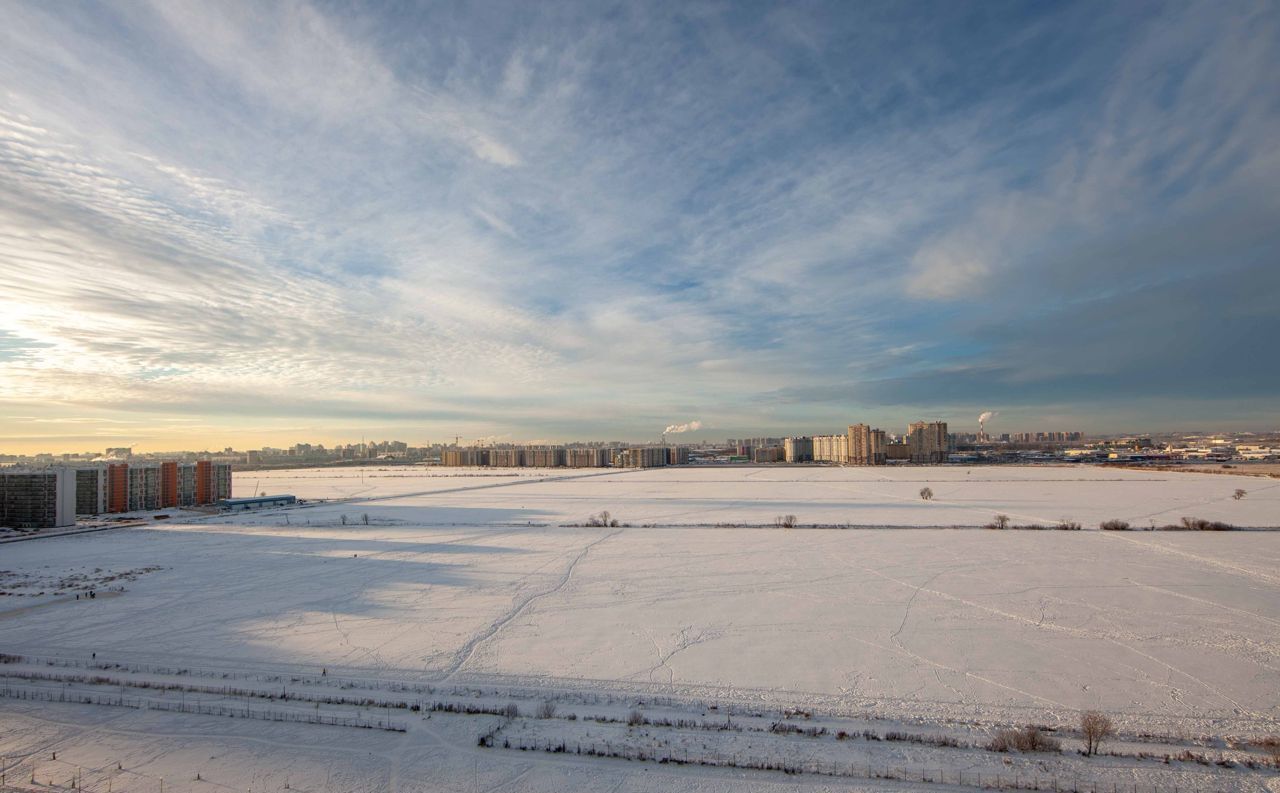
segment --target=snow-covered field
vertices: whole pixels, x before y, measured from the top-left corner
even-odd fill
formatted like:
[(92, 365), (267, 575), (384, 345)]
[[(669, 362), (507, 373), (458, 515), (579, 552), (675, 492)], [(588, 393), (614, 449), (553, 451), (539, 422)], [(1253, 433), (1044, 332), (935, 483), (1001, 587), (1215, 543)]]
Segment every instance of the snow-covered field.
[[(1275, 484), (1247, 479), (1245, 499), (1231, 499), (1235, 478), (1078, 468), (843, 469), (781, 468), (696, 469), (523, 478), (387, 477), (360, 501), (316, 480), (305, 496), (353, 501), (0, 546), (0, 654), (0, 709), (0, 752), (23, 780), (64, 784), (77, 766), (92, 769), (86, 789), (164, 789), (452, 790), (661, 790), (906, 789), (907, 784), (861, 777), (944, 777), (954, 789), (1035, 779), (1164, 790), (1280, 790), (1280, 780), (1242, 740), (1280, 732), (1280, 533), (715, 528), (726, 523), (769, 524), (776, 514), (795, 513), (801, 523), (917, 526), (982, 523), (999, 511), (1019, 522), (1157, 517), (1161, 524), (1187, 515), (1260, 526), (1277, 524)], [(1009, 756), (981, 749), (995, 729), (1029, 722), (1062, 729), (1063, 753)], [(1117, 757), (1082, 758), (1071, 726), (1088, 707), (1111, 713), (1121, 731)], [(868, 739), (862, 731), (949, 737), (959, 747)], [(605, 508), (633, 527), (572, 527)], [(313, 472), (294, 472), (262, 490), (298, 492)], [(786, 763), (806, 774), (724, 768), (733, 763)], [(596, 745), (630, 760), (578, 755)], [(533, 718), (547, 700), (556, 706), (554, 718)], [(931, 504), (917, 498), (924, 481), (937, 494)], [(102, 586), (96, 598), (76, 600), (86, 586)], [(649, 724), (624, 724), (633, 709)], [(348, 726), (294, 722), (344, 719)], [(495, 715), (511, 702), (519, 717)], [(493, 747), (476, 746), (492, 730)]]
[[(772, 523), (778, 515), (794, 514), (800, 523), (863, 526), (974, 526), (987, 524), (996, 514), (1007, 514), (1014, 524), (1054, 524), (1067, 519), (1093, 529), (1104, 520), (1122, 519), (1142, 528), (1178, 523), (1183, 516), (1223, 521), (1239, 526), (1280, 527), (1280, 480), (1208, 474), (1128, 470), (1093, 466), (906, 467), (708, 466), (609, 472), (589, 469), (465, 469), (410, 467), (371, 469), (316, 469), (237, 473), (234, 494), (291, 493), (301, 498), (376, 499), (358, 513), (418, 525), (471, 524), (580, 523), (604, 509), (624, 523), (667, 526)], [(352, 506), (343, 505), (310, 513), (314, 521), (355, 516)], [(927, 486), (934, 492), (931, 501), (921, 500), (920, 491)], [(1234, 499), (1236, 489), (1246, 490), (1244, 498)]]

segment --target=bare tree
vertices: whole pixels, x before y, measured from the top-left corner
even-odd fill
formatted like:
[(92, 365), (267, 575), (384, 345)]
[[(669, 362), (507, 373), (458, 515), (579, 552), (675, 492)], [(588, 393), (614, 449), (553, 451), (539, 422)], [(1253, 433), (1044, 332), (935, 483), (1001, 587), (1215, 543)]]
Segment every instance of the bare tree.
[(796, 524), (796, 516), (793, 514), (789, 514), (782, 517), (782, 527), (789, 529), (793, 528)]
[(556, 712), (556, 704), (548, 700), (541, 703), (537, 711), (537, 717), (540, 719), (549, 719), (554, 717)]
[(1247, 491), (1243, 489), (1237, 488), (1234, 492), (1233, 499), (1237, 501), (1243, 499), (1247, 495)]
[(1113, 723), (1106, 715), (1098, 711), (1091, 710), (1083, 713), (1081, 717), (1081, 732), (1086, 742), (1086, 755), (1092, 755), (1096, 753), (1104, 740), (1114, 735), (1116, 731)]
[(1002, 514), (998, 514), (993, 518), (992, 522), (987, 525), (987, 528), (1002, 530), (1007, 529), (1009, 524), (1009, 516)]
[(930, 487), (926, 486), (919, 491), (920, 499), (927, 501), (932, 500), (934, 494)]

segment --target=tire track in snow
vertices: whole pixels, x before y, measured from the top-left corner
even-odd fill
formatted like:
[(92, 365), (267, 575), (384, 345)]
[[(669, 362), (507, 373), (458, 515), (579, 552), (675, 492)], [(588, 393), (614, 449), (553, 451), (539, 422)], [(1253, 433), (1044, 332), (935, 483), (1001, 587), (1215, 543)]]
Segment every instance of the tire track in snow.
[(1227, 562), (1198, 555), (1190, 552), (1167, 546), (1158, 545), (1128, 537), (1124, 537), (1115, 532), (1098, 532), (1099, 536), (1112, 540), (1128, 542), (1153, 552), (1179, 556), (1199, 562), (1207, 566), (1216, 568), (1260, 581), (1275, 586), (1280, 586), (1280, 576), (1271, 575)]
[(867, 572), (905, 587), (915, 587), (918, 591), (922, 590), (943, 599), (978, 609), (1003, 618), (1028, 625), (1037, 629), (1062, 633), (1088, 639), (1105, 641), (1124, 649), (1172, 672), (1184, 676), (1232, 705), (1238, 714), (1257, 719), (1265, 719), (1264, 715), (1250, 709), (1207, 681), (1105, 633), (1099, 633), (1050, 622), (1038, 622), (1029, 618), (921, 585), (917, 587), (909, 582), (898, 579), (878, 571), (863, 567)]
[(595, 546), (622, 533), (625, 529), (619, 529), (593, 541), (584, 547), (570, 563), (562, 577), (550, 588), (532, 594), (520, 602), (506, 614), (480, 633), (475, 635), (458, 650), (454, 660), (445, 671), (440, 681), (447, 681), (453, 678), (470, 659), (479, 646), (494, 636), (504, 627), (523, 613), (532, 604), (536, 601), (560, 591), (570, 581), (577, 566)]

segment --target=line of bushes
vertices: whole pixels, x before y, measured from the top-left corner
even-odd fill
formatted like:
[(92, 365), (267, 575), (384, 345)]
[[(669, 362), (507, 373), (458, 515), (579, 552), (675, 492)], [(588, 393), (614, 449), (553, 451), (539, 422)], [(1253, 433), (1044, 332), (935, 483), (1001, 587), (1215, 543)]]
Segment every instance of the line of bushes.
[[(1229, 531), (1236, 530), (1236, 526), (1220, 521), (1211, 521), (1203, 518), (1183, 517), (1179, 524), (1168, 524), (1161, 526), (1153, 526), (1146, 530), (1169, 531)], [(1099, 526), (1101, 530), (1112, 531), (1145, 530), (1134, 527), (1125, 520), (1113, 519), (1102, 522)]]

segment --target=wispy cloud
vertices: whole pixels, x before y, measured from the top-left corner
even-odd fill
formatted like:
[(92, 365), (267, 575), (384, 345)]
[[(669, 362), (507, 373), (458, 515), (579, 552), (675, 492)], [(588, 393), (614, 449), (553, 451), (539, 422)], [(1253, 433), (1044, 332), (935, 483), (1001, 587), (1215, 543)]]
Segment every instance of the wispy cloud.
[(1274, 294), (1280, 111), (1268, 78), (1280, 63), (1274, 5), (1019, 9), (787, 7), (760, 14), (730, 7), (622, 6), (607, 12), (575, 6), (355, 11), (297, 1), (276, 4), (136, 3), (72, 9), (33, 3), (10, 6), (0, 43), (0, 403), (45, 406), (41, 419), (191, 420), (207, 429), (386, 426), (419, 437), (510, 435), (531, 437), (646, 436), (678, 415), (714, 416), (723, 429), (814, 430), (852, 418), (895, 420), (906, 409), (968, 416), (996, 404), (1086, 419), (1097, 402), (1179, 394), (1160, 421), (1190, 419), (1233, 404), (1214, 383), (1233, 382), (1242, 401), (1276, 385), (1233, 378), (1280, 328), (1264, 297)]

